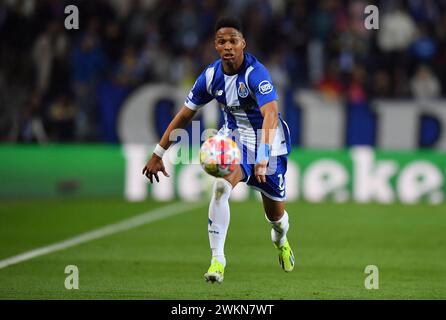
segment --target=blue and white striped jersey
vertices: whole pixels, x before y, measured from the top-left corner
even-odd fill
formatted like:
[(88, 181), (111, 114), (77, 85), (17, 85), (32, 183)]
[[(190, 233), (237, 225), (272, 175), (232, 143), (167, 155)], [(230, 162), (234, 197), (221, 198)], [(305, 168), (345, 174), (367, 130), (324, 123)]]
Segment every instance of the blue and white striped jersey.
[[(240, 142), (251, 152), (257, 152), (257, 143), (261, 140), (257, 135), (262, 128), (263, 120), (260, 109), (265, 104), (278, 99), (277, 94), (268, 71), (254, 56), (245, 52), (243, 64), (236, 75), (225, 75), (220, 59), (209, 65), (197, 79), (186, 100), (185, 105), (192, 110), (197, 110), (215, 98), (223, 111), (225, 122), (219, 134), (228, 135), (232, 131), (238, 130)], [(271, 147), (271, 155), (276, 156), (290, 153), (290, 133), (287, 125), (279, 113), (279, 121), (273, 145)]]

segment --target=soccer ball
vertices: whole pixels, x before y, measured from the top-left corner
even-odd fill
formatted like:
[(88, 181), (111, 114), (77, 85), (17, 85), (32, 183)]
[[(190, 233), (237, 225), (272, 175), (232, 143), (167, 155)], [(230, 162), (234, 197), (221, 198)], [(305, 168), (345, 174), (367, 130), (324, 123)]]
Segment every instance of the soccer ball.
[(241, 154), (237, 144), (229, 138), (217, 135), (206, 140), (202, 145), (200, 149), (200, 163), (205, 172), (215, 177), (223, 177), (230, 174), (235, 171), (237, 164), (240, 164)]

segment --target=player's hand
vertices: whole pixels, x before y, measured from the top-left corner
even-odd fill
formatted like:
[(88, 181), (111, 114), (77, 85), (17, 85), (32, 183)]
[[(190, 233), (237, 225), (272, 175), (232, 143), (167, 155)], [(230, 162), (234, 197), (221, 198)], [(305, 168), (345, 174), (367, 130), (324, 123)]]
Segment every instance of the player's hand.
[(142, 174), (144, 174), (150, 181), (150, 183), (153, 183), (153, 176), (158, 183), (159, 181), (158, 172), (162, 172), (166, 177), (170, 177), (170, 176), (166, 171), (163, 162), (161, 158), (154, 154), (152, 156), (143, 169)]
[(262, 161), (256, 164), (254, 170), (255, 176), (258, 182), (261, 183), (265, 183), (266, 181), (266, 177), (267, 167), (268, 161), (264, 160), (266, 161)]

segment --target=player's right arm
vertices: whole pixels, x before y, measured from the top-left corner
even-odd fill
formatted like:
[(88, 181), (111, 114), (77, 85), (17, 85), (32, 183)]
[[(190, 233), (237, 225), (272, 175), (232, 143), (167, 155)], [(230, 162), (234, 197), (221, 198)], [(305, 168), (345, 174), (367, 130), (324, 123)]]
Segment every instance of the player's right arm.
[[(189, 125), (196, 113), (196, 111), (192, 110), (184, 105), (182, 108), (173, 119), (164, 133), (157, 147), (157, 149), (162, 148), (161, 150), (167, 150), (173, 142), (169, 138), (172, 131), (178, 129), (184, 129)], [(162, 160), (162, 154), (155, 149), (155, 150), (151, 157), (143, 169), (142, 173), (150, 180), (150, 183), (153, 183), (153, 177), (155, 177), (156, 181), (159, 182), (158, 172), (162, 172), (167, 178), (170, 175), (166, 172), (164, 164)]]
[(162, 172), (167, 178), (170, 175), (166, 172), (162, 158), (163, 153), (169, 148), (172, 143), (170, 136), (173, 130), (180, 129), (185, 129), (190, 123), (198, 110), (214, 98), (209, 93), (207, 88), (206, 71), (204, 71), (198, 78), (190, 92), (184, 106), (174, 118), (169, 125), (152, 155), (143, 169), (142, 173), (153, 183), (153, 176), (159, 182), (158, 172)]

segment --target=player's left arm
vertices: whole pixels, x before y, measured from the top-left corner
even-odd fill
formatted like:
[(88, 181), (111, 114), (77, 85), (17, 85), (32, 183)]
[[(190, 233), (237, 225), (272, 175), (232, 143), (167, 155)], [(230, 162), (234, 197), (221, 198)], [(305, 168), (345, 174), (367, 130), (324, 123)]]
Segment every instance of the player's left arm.
[(264, 105), (260, 108), (263, 118), (262, 131), (259, 149), (258, 150), (254, 172), (256, 178), (259, 183), (263, 183), (266, 182), (266, 174), (268, 161), (269, 157), (270, 147), (273, 143), (275, 136), (278, 124), (279, 119), (278, 112), (278, 105), (276, 99)]
[(255, 66), (255, 68), (249, 76), (249, 87), (255, 98), (260, 108), (263, 119), (261, 139), (257, 150), (256, 161), (254, 170), (254, 174), (258, 182), (262, 183), (266, 182), (266, 174), (271, 148), (273, 143), (279, 120), (278, 103), (278, 97), (270, 75), (267, 69), (260, 63)]

